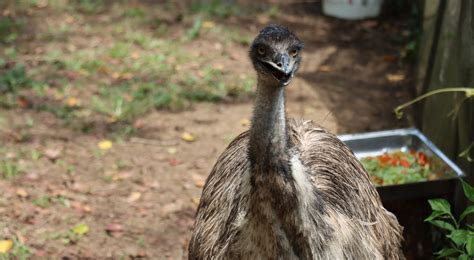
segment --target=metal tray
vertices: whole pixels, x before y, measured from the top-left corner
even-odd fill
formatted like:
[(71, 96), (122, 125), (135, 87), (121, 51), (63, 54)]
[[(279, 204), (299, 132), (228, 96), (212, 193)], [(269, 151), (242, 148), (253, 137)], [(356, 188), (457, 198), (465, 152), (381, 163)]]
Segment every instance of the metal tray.
[(457, 178), (465, 176), (461, 169), (436, 147), (431, 141), (418, 130), (414, 128), (400, 129), (365, 133), (341, 135), (337, 136), (352, 149), (357, 158), (369, 156), (375, 156), (396, 150), (408, 151), (413, 149), (424, 153), (429, 157), (439, 162), (437, 166), (450, 173), (452, 177), (436, 180), (411, 183), (396, 185), (390, 185), (378, 186), (377, 189), (383, 201), (444, 196), (448, 196), (453, 194), (456, 186)]

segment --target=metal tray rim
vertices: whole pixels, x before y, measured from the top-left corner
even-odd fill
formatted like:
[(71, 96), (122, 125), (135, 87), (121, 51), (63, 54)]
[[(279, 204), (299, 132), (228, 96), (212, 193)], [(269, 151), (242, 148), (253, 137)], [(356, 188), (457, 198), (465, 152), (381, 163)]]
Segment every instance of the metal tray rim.
[(442, 160), (456, 173), (458, 177), (464, 177), (465, 175), (463, 171), (450, 159), (433, 143), (425, 136), (422, 132), (415, 128), (401, 128), (403, 129), (398, 129), (378, 131), (360, 133), (339, 135), (338, 137), (341, 141), (345, 141), (363, 139), (379, 137), (391, 136), (398, 135), (412, 135), (416, 136), (431, 149), (434, 154), (435, 154)]

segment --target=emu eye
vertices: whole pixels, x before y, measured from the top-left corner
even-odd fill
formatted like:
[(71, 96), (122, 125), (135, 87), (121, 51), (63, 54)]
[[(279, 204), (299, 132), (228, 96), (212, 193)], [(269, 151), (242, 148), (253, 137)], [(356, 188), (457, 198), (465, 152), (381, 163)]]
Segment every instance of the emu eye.
[(259, 47), (258, 46), (257, 51), (259, 55), (264, 55), (265, 53), (265, 49), (263, 47)]
[(296, 57), (298, 53), (298, 50), (296, 48), (292, 48), (294, 49), (291, 49), (289, 54), (293, 57)]

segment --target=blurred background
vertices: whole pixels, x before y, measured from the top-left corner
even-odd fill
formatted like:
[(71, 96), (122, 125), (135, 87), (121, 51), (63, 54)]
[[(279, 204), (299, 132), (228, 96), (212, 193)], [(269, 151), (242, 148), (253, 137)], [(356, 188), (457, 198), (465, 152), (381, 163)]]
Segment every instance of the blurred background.
[[(311, 119), (337, 134), (417, 126), (422, 127), (420, 106), (407, 108), (403, 119), (397, 119), (393, 112), (395, 107), (416, 97), (427, 90), (426, 69), (434, 66), (430, 56), (431, 47), (421, 47), (423, 20), (436, 23), (441, 1), (434, 1), (430, 20), (425, 17), (425, 1), (384, 1), (377, 16), (353, 20), (339, 19), (323, 13), (322, 1), (284, 1), (210, 0), (206, 1), (70, 0), (3, 0), (0, 4), (0, 188), (0, 238), (14, 242), (5, 257), (25, 259), (52, 258), (180, 259), (185, 257), (195, 212), (205, 180), (218, 156), (232, 139), (249, 127), (256, 77), (247, 56), (249, 45), (260, 29), (271, 22), (286, 25), (305, 42), (302, 67), (286, 92), (289, 117)], [(447, 136), (436, 132), (440, 139)], [(429, 37), (424, 44), (434, 42)], [(426, 68), (420, 72), (420, 63)]]

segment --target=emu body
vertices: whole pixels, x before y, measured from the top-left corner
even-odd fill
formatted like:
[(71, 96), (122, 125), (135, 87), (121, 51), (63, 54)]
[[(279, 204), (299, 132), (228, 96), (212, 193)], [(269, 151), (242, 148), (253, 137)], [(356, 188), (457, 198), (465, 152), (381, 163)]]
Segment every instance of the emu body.
[(284, 96), (284, 90), (297, 70), (300, 60), (301, 41), (285, 28), (275, 25), (264, 28), (253, 42), (250, 52), (250, 57), (257, 72), (258, 82), (254, 114), (250, 130), (243, 133), (230, 144), (219, 158), (207, 180), (204, 187), (189, 248), (189, 259), (396, 259), (403, 258), (400, 247), (402, 229), (394, 215), (384, 209), (367, 173), (353, 154), (336, 136), (309, 121), (286, 119)]

